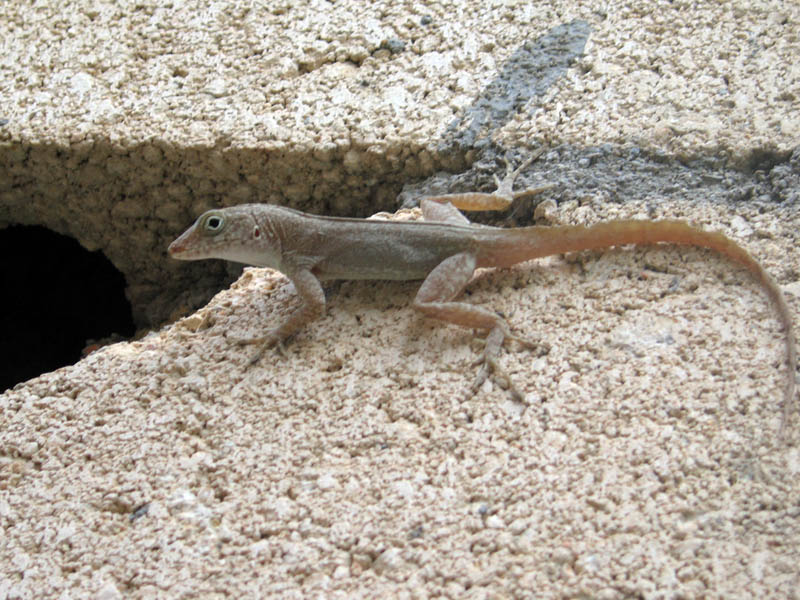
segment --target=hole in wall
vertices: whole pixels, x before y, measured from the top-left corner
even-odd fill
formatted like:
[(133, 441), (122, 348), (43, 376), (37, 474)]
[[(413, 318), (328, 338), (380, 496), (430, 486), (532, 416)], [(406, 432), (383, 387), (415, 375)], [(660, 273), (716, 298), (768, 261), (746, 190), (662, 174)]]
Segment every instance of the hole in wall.
[(74, 239), (40, 226), (10, 226), (0, 231), (0, 332), (0, 392), (37, 375), (77, 362), (89, 341), (104, 338), (114, 334), (129, 338), (135, 331), (131, 308), (124, 294), (126, 283), (124, 277), (101, 252), (89, 252)]

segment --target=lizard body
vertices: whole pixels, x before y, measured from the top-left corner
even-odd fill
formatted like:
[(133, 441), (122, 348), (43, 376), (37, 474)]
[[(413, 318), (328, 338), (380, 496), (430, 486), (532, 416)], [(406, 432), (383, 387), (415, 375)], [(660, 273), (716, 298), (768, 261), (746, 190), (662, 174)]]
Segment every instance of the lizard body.
[[(503, 180), (494, 194), (472, 193), (423, 198), (421, 202), (425, 222), (403, 222), (318, 216), (275, 205), (249, 204), (208, 211), (168, 247), (172, 257), (184, 260), (216, 258), (276, 269), (291, 279), (303, 303), (287, 320), (257, 339), (242, 341), (263, 345), (250, 364), (258, 360), (266, 348), (281, 342), (324, 311), (325, 297), (319, 280), (352, 279), (423, 280), (412, 306), (424, 314), (460, 326), (488, 331), (482, 366), (471, 389), (478, 389), (491, 371), (503, 375), (496, 361), (502, 344), (508, 338), (530, 346), (536, 345), (511, 334), (506, 321), (492, 311), (455, 300), (479, 267), (505, 267), (535, 258), (569, 252), (630, 244), (674, 243), (709, 248), (744, 266), (754, 275), (774, 305), (785, 334), (785, 361), (788, 371), (784, 392), (782, 433), (786, 427), (795, 395), (796, 348), (789, 309), (779, 288), (766, 271), (745, 250), (721, 233), (699, 230), (682, 221), (619, 220), (588, 226), (529, 227), (506, 229), (471, 224), (458, 210), (484, 210), (505, 207), (516, 197), (538, 192), (541, 188), (512, 193), (513, 180), (528, 161)], [(507, 377), (503, 378), (516, 397), (522, 397)]]

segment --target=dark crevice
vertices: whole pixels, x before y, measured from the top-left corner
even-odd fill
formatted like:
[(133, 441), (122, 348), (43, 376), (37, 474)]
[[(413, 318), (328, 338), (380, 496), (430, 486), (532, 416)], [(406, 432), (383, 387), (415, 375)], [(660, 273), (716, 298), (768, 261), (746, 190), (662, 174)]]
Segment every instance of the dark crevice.
[(3, 288), (0, 298), (0, 325), (4, 334), (0, 337), (0, 392), (32, 377), (78, 361), (88, 342), (116, 335), (130, 337), (135, 331), (130, 304), (124, 294), (126, 283), (124, 277), (101, 252), (89, 252), (73, 239), (39, 226), (11, 226), (0, 231), (0, 278)]
[(776, 166), (781, 164), (786, 163), (791, 159), (792, 151), (778, 151), (773, 149), (755, 148), (749, 154), (747, 158), (746, 168), (748, 172), (763, 171), (768, 172)]

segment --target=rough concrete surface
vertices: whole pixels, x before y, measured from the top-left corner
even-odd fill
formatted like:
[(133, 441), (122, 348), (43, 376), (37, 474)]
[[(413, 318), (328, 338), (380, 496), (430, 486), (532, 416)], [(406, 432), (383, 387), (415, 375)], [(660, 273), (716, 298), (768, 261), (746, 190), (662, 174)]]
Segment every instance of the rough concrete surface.
[[(707, 250), (662, 247), (573, 254), (478, 274), (464, 300), (502, 312), (520, 335), (543, 338), (553, 349), (543, 357), (511, 344), (500, 361), (527, 396), (519, 405), (493, 380), (465, 398), (481, 343), (471, 332), (426, 321), (409, 309), (417, 283), (344, 281), (328, 287), (328, 311), (277, 353), (246, 370), (251, 349), (231, 343), (277, 323), (295, 306), (294, 290), (281, 275), (253, 269), (201, 310), (138, 341), (107, 346), (73, 366), (43, 375), (0, 396), (0, 598), (418, 597), (487, 598), (796, 598), (800, 596), (800, 415), (794, 414), (788, 444), (779, 443), (782, 333), (763, 293), (748, 274)], [(485, 186), (503, 148), (518, 160), (540, 142), (551, 147), (521, 183), (556, 181), (544, 204), (519, 205), (505, 220), (586, 223), (618, 217), (679, 218), (731, 235), (763, 263), (785, 292), (796, 322), (800, 310), (798, 65), (799, 5), (774, 2), (625, 2), (598, 10), (592, 2), (511, 3), (308, 3), (125, 5), (95, 2), (64, 10), (6, 2), (0, 9), (9, 35), (1, 35), (0, 224), (39, 221), (103, 250), (153, 288), (178, 280), (191, 295), (192, 275), (220, 267), (170, 265), (160, 252), (205, 206), (261, 200), (332, 212), (363, 214), (390, 207), (402, 181), (484, 156), (467, 175), (445, 180), (448, 190)], [(541, 86), (520, 87), (516, 78), (546, 48), (556, 57)], [(564, 62), (579, 44), (584, 56)]]

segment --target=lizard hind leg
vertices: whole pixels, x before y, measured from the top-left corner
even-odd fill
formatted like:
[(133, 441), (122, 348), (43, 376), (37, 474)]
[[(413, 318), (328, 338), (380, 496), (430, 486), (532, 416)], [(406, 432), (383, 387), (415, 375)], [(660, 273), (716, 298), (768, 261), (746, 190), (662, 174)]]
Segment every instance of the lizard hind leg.
[(538, 158), (544, 152), (545, 148), (541, 147), (515, 169), (513, 169), (507, 159), (503, 158), (506, 168), (506, 173), (502, 179), (494, 175), (496, 190), (490, 193), (476, 192), (453, 193), (436, 196), (428, 196), (422, 199), (420, 204), (426, 221), (446, 222), (454, 224), (466, 224), (468, 221), (456, 211), (456, 215), (450, 214), (447, 209), (440, 209), (434, 204), (451, 205), (459, 210), (472, 211), (505, 210), (517, 199), (542, 193), (553, 188), (555, 184), (545, 184), (515, 192), (512, 187), (522, 171)]
[(464, 327), (488, 331), (483, 354), (476, 363), (481, 365), (477, 375), (471, 387), (473, 394), (485, 381), (491, 372), (500, 382), (502, 387), (510, 390), (515, 399), (521, 401), (524, 397), (499, 365), (498, 360), (501, 347), (506, 340), (516, 341), (528, 347), (540, 347), (540, 344), (512, 335), (506, 322), (502, 317), (484, 308), (453, 300), (463, 289), (469, 281), (475, 268), (476, 257), (467, 251), (451, 256), (443, 261), (430, 273), (421, 286), (413, 303), (413, 307), (427, 316)]
[(540, 186), (528, 188), (517, 192), (512, 191), (514, 183), (522, 171), (539, 158), (546, 148), (542, 146), (534, 152), (515, 169), (513, 169), (507, 158), (502, 158), (506, 168), (506, 173), (502, 180), (495, 175), (493, 175), (496, 189), (491, 195), (504, 200), (509, 204), (517, 198), (535, 195), (553, 188), (555, 184), (547, 184)]

